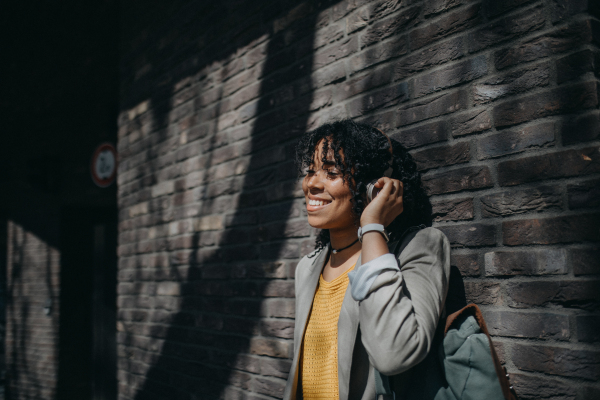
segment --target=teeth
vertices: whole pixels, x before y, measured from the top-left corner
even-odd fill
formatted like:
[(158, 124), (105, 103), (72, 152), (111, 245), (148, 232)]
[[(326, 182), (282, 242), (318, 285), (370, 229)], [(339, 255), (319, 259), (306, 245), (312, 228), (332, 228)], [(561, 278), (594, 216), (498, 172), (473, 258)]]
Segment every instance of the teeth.
[(308, 204), (312, 206), (322, 206), (326, 204), (328, 204), (328, 202), (321, 201), (317, 200), (309, 200)]

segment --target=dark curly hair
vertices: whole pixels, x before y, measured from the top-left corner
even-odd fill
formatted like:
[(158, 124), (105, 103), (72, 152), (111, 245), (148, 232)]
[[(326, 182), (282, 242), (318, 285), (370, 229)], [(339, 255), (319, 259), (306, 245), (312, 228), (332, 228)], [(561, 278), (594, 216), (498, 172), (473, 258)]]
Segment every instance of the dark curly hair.
[[(390, 143), (386, 136), (376, 128), (349, 120), (343, 120), (324, 125), (302, 136), (296, 147), (296, 164), (299, 176), (312, 164), (317, 144), (323, 139), (323, 162), (327, 161), (328, 150), (333, 150), (336, 167), (343, 172), (344, 179), (352, 192), (353, 211), (358, 226), (362, 212), (366, 205), (366, 188), (368, 183), (383, 176), (385, 171), (389, 168), (390, 154), (389, 147), (391, 141), (393, 152), (393, 170), (391, 178), (400, 180), (404, 184), (403, 201), (404, 211), (386, 228), (393, 238), (397, 238), (410, 227), (420, 225), (432, 226), (432, 209), (429, 199), (422, 186), (420, 174), (413, 159), (406, 149), (397, 141), (390, 138)], [(323, 249), (329, 242), (329, 231), (324, 229), (317, 235), (315, 249)]]

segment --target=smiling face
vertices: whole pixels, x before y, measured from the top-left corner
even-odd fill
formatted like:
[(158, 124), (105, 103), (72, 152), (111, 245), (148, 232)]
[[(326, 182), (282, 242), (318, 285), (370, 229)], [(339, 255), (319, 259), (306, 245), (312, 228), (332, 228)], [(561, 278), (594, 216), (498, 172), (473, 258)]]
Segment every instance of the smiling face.
[(322, 149), (323, 139), (318, 144), (315, 152), (313, 162), (309, 167), (307, 175), (303, 179), (302, 186), (305, 196), (309, 224), (314, 228), (334, 230), (356, 229), (354, 225), (355, 217), (352, 211), (352, 194), (340, 170), (336, 167), (333, 155), (333, 150), (329, 150), (327, 161), (322, 161), (323, 156)]

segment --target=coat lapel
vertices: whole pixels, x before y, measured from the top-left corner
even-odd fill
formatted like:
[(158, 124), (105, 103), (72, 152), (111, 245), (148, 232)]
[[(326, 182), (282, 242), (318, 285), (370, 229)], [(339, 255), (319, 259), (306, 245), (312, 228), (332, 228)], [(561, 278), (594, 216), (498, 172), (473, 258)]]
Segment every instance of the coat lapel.
[[(350, 285), (346, 291), (342, 305), (338, 322), (338, 372), (339, 394), (339, 399), (342, 400), (348, 399), (350, 390), (349, 385), (352, 362), (353, 351), (359, 326), (359, 304), (352, 298)], [(360, 255), (354, 268), (355, 270), (359, 268), (361, 264), (361, 257)]]
[[(307, 267), (298, 271), (298, 290), (296, 294), (296, 313), (295, 318), (297, 322), (296, 329), (294, 333), (294, 358), (290, 374), (293, 374), (294, 383), (290, 393), (292, 400), (295, 396), (299, 374), (299, 369), (300, 351), (304, 333), (319, 280), (329, 249), (328, 247), (318, 252)], [(302, 264), (297, 266), (302, 269)]]

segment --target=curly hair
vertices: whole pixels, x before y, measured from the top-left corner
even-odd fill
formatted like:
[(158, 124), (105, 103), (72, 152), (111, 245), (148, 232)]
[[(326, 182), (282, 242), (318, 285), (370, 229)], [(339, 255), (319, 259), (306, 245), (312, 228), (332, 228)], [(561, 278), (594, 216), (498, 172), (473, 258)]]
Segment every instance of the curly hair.
[[(323, 162), (327, 161), (327, 156), (332, 149), (336, 166), (343, 174), (343, 178), (348, 185), (352, 196), (352, 210), (355, 215), (355, 222), (358, 228), (361, 214), (366, 205), (366, 190), (368, 183), (383, 176), (390, 165), (390, 142), (392, 143), (393, 157), (392, 164), (393, 170), (391, 178), (400, 180), (403, 184), (403, 211), (387, 228), (392, 238), (399, 238), (409, 227), (420, 225), (432, 226), (432, 209), (429, 199), (422, 186), (420, 174), (413, 159), (406, 149), (397, 141), (391, 138), (389, 143), (386, 136), (376, 128), (349, 120), (343, 120), (324, 125), (303, 135), (296, 147), (295, 160), (299, 175), (313, 163), (314, 155), (320, 141), (323, 140), (322, 145)], [(329, 231), (323, 228), (317, 236), (315, 246), (317, 250), (324, 248), (329, 242)]]

